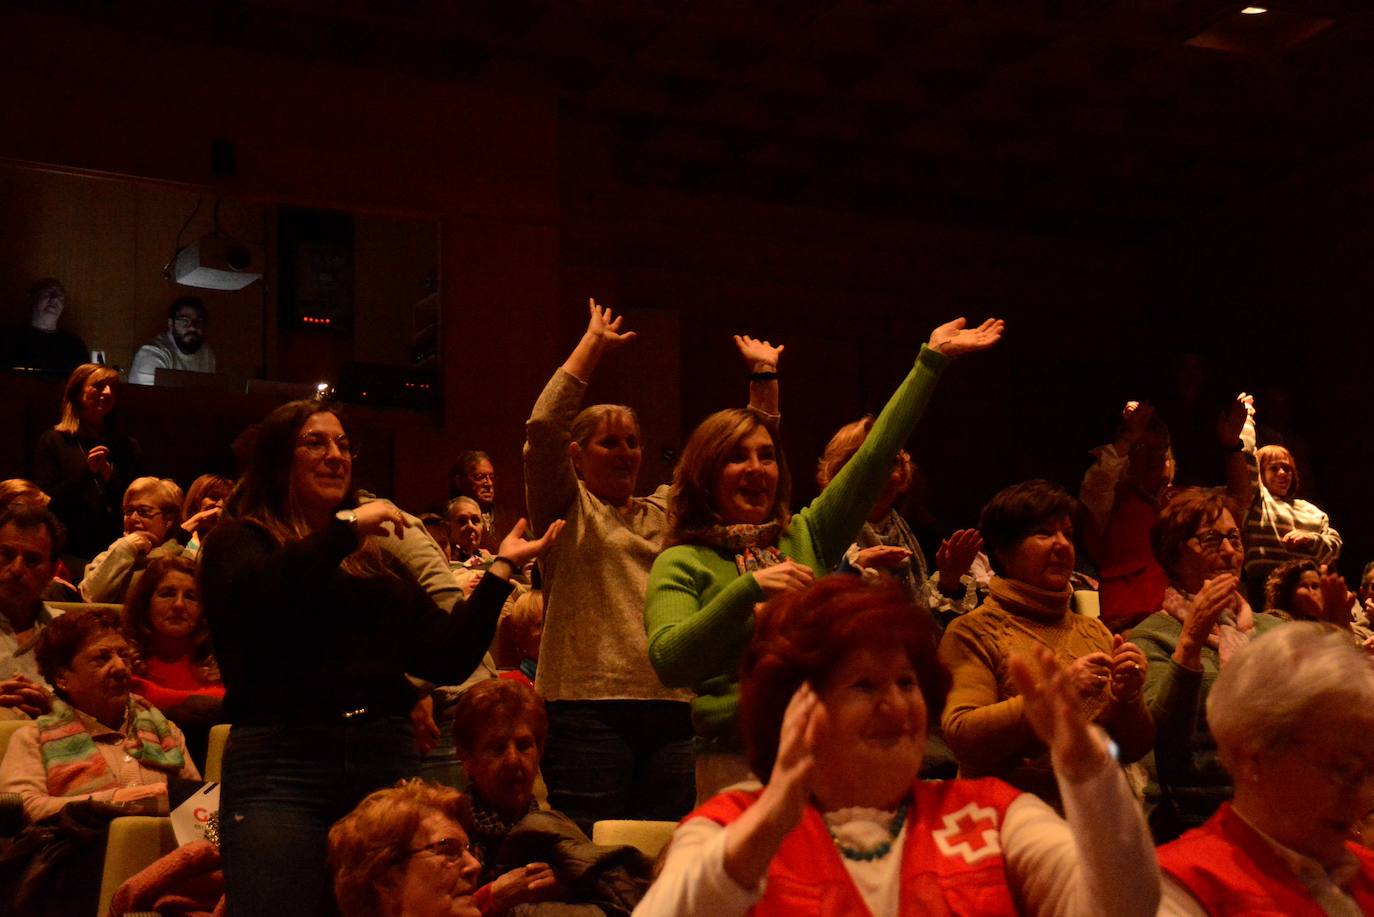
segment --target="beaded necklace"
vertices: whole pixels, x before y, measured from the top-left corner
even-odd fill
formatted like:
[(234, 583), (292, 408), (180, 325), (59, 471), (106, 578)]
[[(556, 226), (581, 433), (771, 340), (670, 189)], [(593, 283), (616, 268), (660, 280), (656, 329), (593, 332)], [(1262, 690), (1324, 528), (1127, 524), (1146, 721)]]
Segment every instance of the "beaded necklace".
[(839, 838), (832, 827), (826, 822), (827, 830), (837, 850), (844, 859), (863, 862), (882, 859), (891, 851), (893, 844), (903, 827), (911, 800), (905, 800), (898, 808), (890, 825), (888, 838), (870, 850), (862, 850), (846, 846)]

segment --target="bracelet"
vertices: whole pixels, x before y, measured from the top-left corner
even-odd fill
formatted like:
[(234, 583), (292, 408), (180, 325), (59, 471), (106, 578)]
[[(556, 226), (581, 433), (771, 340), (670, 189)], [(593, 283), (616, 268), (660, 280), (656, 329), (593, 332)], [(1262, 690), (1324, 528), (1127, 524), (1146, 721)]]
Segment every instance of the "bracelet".
[(779, 374), (775, 371), (766, 371), (764, 372), (754, 372), (749, 375), (750, 382), (764, 382), (776, 380)]
[(522, 568), (509, 558), (502, 555), (498, 555), (492, 558), (491, 565), (493, 565), (498, 562), (505, 562), (510, 567), (513, 572), (517, 572)]

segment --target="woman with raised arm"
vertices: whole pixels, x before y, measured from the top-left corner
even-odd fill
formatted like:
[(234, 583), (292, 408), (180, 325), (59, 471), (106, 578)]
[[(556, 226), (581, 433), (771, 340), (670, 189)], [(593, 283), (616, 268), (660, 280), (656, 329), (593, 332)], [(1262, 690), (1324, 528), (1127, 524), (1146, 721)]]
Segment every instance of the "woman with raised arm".
[[(528, 509), (535, 526), (561, 516), (569, 528), (542, 564), (546, 616), (535, 685), (548, 703), (549, 735), (542, 766), (553, 807), (569, 815), (586, 831), (595, 820), (610, 818), (675, 819), (688, 812), (693, 802), (689, 692), (663, 687), (649, 664), (643, 624), (644, 596), (650, 568), (666, 534), (667, 487), (643, 498), (635, 495), (642, 454), (637, 417), (629, 406), (604, 404), (582, 407), (584, 393), (602, 357), (634, 339), (634, 332), (620, 330), (623, 319), (590, 300), (588, 325), (582, 339), (542, 392), (528, 421), (524, 457)], [(750, 404), (777, 416), (776, 363), (783, 347), (739, 336), (735, 342), (751, 371)]]
[(935, 328), (912, 369), (878, 417), (859, 449), (815, 500), (794, 517), (789, 510), (790, 480), (769, 419), (755, 411), (734, 409), (712, 414), (694, 430), (676, 467), (670, 494), (668, 547), (655, 562), (649, 580), (645, 612), (650, 661), (665, 686), (692, 687), (698, 800), (750, 776), (736, 722), (739, 658), (753, 631), (755, 604), (780, 593), (805, 588), (818, 572), (833, 570), (857, 534), (888, 481), (899, 450), (911, 435), (949, 358), (990, 348), (1000, 339), (1003, 323), (995, 318), (969, 329), (962, 318)]
[(936, 658), (934, 629), (928, 615), (890, 582), (868, 587), (850, 577), (826, 577), (805, 592), (779, 594), (762, 606), (742, 664), (741, 717), (752, 765), (767, 784), (760, 790), (726, 792), (703, 805), (676, 828), (662, 873), (634, 913), (648, 917), (762, 915), (895, 915), (930, 914), (1155, 915), (1161, 879), (1143, 818), (1103, 733), (1089, 724), (1067, 674), (1045, 649), (1010, 662), (1031, 725), (1051, 751), (1067, 808), (1067, 823), (1039, 799), (995, 779), (918, 780), (927, 725), (939, 715), (950, 676)]
[(557, 537), (557, 522), (537, 542), (523, 540), (523, 522), (501, 543), (502, 552), (468, 601), (445, 614), (381, 540), (426, 538), (396, 506), (382, 500), (360, 503), (352, 485), (352, 441), (336, 408), (320, 401), (296, 401), (274, 410), (263, 422), (245, 472), (200, 554), (203, 601), (226, 693), (224, 709), (235, 726), (223, 762), (221, 839), (228, 904), (233, 914), (318, 914), (330, 911), (326, 840), (329, 827), (369, 792), (415, 772), (419, 760), (410, 715), (416, 700), (407, 673), (444, 685), (459, 682), (473, 670), (490, 644), (511, 576)]

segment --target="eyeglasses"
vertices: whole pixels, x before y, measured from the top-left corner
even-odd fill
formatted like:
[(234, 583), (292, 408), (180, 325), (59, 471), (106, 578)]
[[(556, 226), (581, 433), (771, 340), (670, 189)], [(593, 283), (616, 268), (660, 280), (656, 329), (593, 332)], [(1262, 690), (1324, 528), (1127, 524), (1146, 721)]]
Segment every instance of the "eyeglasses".
[(304, 449), (311, 457), (320, 458), (328, 454), (330, 444), (333, 443), (344, 457), (351, 458), (358, 456), (358, 451), (351, 443), (346, 434), (341, 434), (335, 437), (320, 433), (312, 433), (302, 437), (297, 442), (297, 447)]
[(1229, 544), (1233, 551), (1240, 553), (1244, 550), (1241, 534), (1237, 531), (1226, 533), (1211, 531), (1194, 536), (1188, 540), (1196, 542), (1199, 548), (1208, 553), (1218, 553), (1223, 542)]
[(149, 520), (157, 516), (165, 515), (165, 511), (157, 508), (145, 506), (131, 506), (124, 508), (123, 513), (124, 518), (135, 516), (143, 520)]
[(173, 321), (174, 325), (179, 328), (197, 328), (202, 329), (207, 325), (206, 320), (197, 316), (177, 316)]
[(470, 472), (467, 476), (470, 480), (476, 483), (494, 483), (495, 477), (494, 472), (488, 472), (484, 473), (476, 472)]
[(424, 853), (432, 854), (451, 864), (459, 862), (468, 854), (472, 853), (475, 859), (480, 859), (477, 855), (477, 851), (466, 842), (454, 837), (447, 837), (424, 846), (406, 850), (404, 858), (408, 858)]

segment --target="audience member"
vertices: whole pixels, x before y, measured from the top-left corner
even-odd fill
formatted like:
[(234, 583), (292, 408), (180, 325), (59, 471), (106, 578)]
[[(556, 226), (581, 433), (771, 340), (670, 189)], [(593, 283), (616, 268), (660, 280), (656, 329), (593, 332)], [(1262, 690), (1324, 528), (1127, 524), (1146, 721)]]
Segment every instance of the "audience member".
[(50, 509), (65, 525), (68, 540), (64, 560), (71, 571), (83, 570), (87, 562), (121, 534), (121, 499), (128, 484), (141, 474), (141, 453), (137, 442), (120, 430), (117, 406), (119, 377), (115, 370), (98, 364), (83, 364), (73, 371), (64, 388), (60, 421), (38, 438), (33, 458), (32, 480), (51, 497)]
[(1175, 473), (1169, 431), (1150, 405), (1131, 401), (1123, 411), (1123, 423), (1115, 441), (1094, 451), (1095, 463), (1084, 475), (1079, 495), (1087, 514), (1084, 542), (1098, 569), (1100, 618), (1114, 632), (1125, 631), (1160, 608), (1166, 584), (1165, 574), (1152, 553), (1149, 534)]
[(142, 476), (132, 482), (126, 490), (123, 499), (124, 534), (90, 562), (79, 586), (84, 601), (120, 604), (151, 558), (159, 556), (179, 556), (183, 551), (185, 542), (190, 536), (179, 524), (184, 498), (180, 487), (173, 480)]
[[(468, 798), (453, 789), (410, 779), (370, 793), (328, 831), (328, 856), (339, 913), (344, 917), (477, 917), (483, 913), (473, 899), (481, 866), (468, 845), (473, 825)], [(287, 913), (269, 908), (262, 913)]]
[(515, 599), (508, 612), (503, 614), (499, 622), (493, 656), (501, 671), (501, 677), (521, 680), (534, 687), (544, 623), (544, 603), (542, 590), (531, 590)]
[[(51, 499), (32, 482), (21, 478), (11, 478), (0, 482), (0, 512), (11, 506), (22, 505), (43, 508), (48, 508)], [(42, 596), (45, 601), (58, 602), (78, 602), (82, 600), (77, 587), (70, 582), (73, 577), (59, 556), (52, 577)]]
[(979, 523), (995, 573), (988, 597), (977, 610), (952, 622), (940, 643), (940, 658), (954, 676), (943, 718), (945, 736), (959, 763), (961, 777), (995, 776), (1057, 805), (1057, 784), (1049, 751), (1031, 725), (1027, 703), (1009, 674), (1011, 660), (1045, 647), (1053, 652), (1084, 714), (1104, 728), (1120, 748), (1120, 760), (1131, 763), (1149, 753), (1155, 732), (1141, 693), (1146, 673), (1146, 657), (1138, 646), (1110, 633), (1100, 620), (1071, 612), (1072, 587), (1070, 582), (1075, 562), (1074, 519), (1080, 515), (1078, 502), (1059, 486), (1037, 479), (1003, 489), (983, 509)]
[(662, 873), (635, 913), (646, 915), (764, 915), (957, 913), (1156, 914), (1160, 878), (1144, 820), (1104, 735), (1089, 723), (1070, 674), (1056, 665), (1049, 650), (1010, 663), (1029, 725), (1051, 750), (1069, 819), (1066, 824), (1040, 799), (993, 779), (925, 782), (918, 779), (926, 723), (939, 717), (950, 675), (936, 658), (934, 623), (891, 582), (869, 587), (850, 577), (830, 577), (803, 591), (782, 592), (761, 607), (742, 664), (740, 712), (752, 767), (767, 783), (761, 790), (728, 792), (709, 801), (677, 826)]
[(466, 497), (478, 505), (482, 526), (481, 543), (490, 550), (496, 549), (496, 534), (499, 530), (495, 507), (496, 489), (496, 475), (490, 457), (483, 451), (471, 450), (461, 453), (450, 470), (450, 507), (453, 498)]
[(203, 762), (211, 726), (221, 721), (224, 691), (211, 644), (208, 622), (202, 614), (195, 563), (184, 556), (165, 555), (150, 560), (141, 577), (129, 590), (122, 614), (126, 635), (135, 652), (133, 690), (157, 707), (183, 730), (195, 760)]
[(1203, 823), (1231, 793), (1231, 783), (1217, 756), (1215, 742), (1208, 731), (1204, 710), (1211, 687), (1235, 650), (1253, 637), (1283, 622), (1269, 614), (1255, 614), (1240, 591), (1242, 543), (1233, 501), (1221, 491), (1191, 488), (1180, 491), (1162, 509), (1151, 534), (1153, 550), (1168, 579), (1162, 610), (1144, 620), (1129, 634), (1150, 660), (1143, 693), (1156, 727), (1154, 754), (1145, 761), (1151, 780), (1145, 796), (1156, 841), (1172, 840), (1183, 830)]
[(451, 529), (447, 520), (441, 515), (434, 513), (423, 513), (419, 518), (426, 531), (439, 547), (446, 561), (452, 563), (453, 556), (451, 538)]
[(76, 334), (58, 329), (58, 322), (66, 306), (66, 290), (56, 278), (42, 278), (29, 289), (28, 303), (30, 316), (28, 324), (6, 332), (0, 345), (0, 368), (8, 369), (12, 368), (66, 375), (86, 361), (88, 352), (84, 343)]
[(183, 552), (193, 559), (198, 553), (201, 543), (221, 517), (224, 503), (233, 487), (233, 481), (216, 474), (202, 474), (195, 479), (188, 490), (181, 509), (179, 526), (190, 535)]
[(1159, 849), (1165, 915), (1237, 914), (1350, 915), (1374, 913), (1374, 852), (1354, 842), (1353, 833), (1374, 806), (1374, 667), (1344, 635), (1318, 622), (1283, 625), (1238, 650), (1216, 679), (1206, 703), (1206, 714), (1221, 762), (1234, 780), (1234, 797), (1203, 825)]
[(459, 495), (448, 502), (446, 509), (451, 547), (450, 558), (453, 563), (466, 567), (480, 569), (490, 562), (492, 554), (483, 547), (487, 524), (479, 504), (474, 498)]
[(1332, 562), (1339, 557), (1342, 545), (1341, 535), (1329, 524), (1328, 515), (1314, 504), (1298, 498), (1300, 482), (1292, 455), (1283, 446), (1269, 445), (1256, 449), (1253, 398), (1242, 392), (1234, 405), (1223, 435), (1241, 451), (1232, 462), (1228, 480), (1239, 504), (1245, 508), (1244, 522), (1245, 540), (1244, 571), (1247, 595), (1252, 604), (1262, 602), (1268, 575), (1283, 562), (1306, 557), (1320, 563)]
[(752, 410), (726, 410), (710, 416), (694, 430), (675, 469), (670, 499), (668, 547), (655, 562), (649, 580), (645, 611), (650, 661), (665, 685), (695, 689), (693, 724), (697, 732), (696, 782), (698, 801), (750, 776), (736, 722), (738, 661), (753, 629), (753, 605), (772, 596), (806, 587), (817, 571), (833, 570), (856, 535), (888, 482), (900, 446), (911, 436), (948, 358), (989, 348), (1000, 338), (1002, 322), (991, 319), (972, 330), (960, 319), (937, 328), (856, 453), (815, 500), (794, 517), (789, 508), (791, 482), (783, 456), (764, 417)]
[[(406, 567), (376, 542), (379, 535), (434, 543), (421, 530), (405, 533), (409, 518), (385, 500), (360, 503), (352, 488), (352, 444), (337, 409), (321, 401), (297, 401), (274, 410), (261, 424), (248, 468), (201, 552), (201, 588), (226, 691), (225, 709), (236, 728), (224, 758), (220, 824), (227, 896), (236, 910), (309, 915), (329, 909), (324, 840), (329, 826), (369, 791), (408, 775), (419, 765), (410, 713), (416, 699), (406, 672), (440, 684), (460, 681), (478, 664), (492, 638), (511, 575), (557, 537), (557, 523), (538, 541), (525, 541), (521, 524), (501, 543), (502, 552), (468, 602), (447, 614), (433, 602)], [(269, 871), (258, 867), (264, 857), (274, 864)]]
[(176, 299), (169, 308), (166, 331), (136, 351), (128, 377), (131, 384), (154, 385), (157, 370), (164, 369), (205, 373), (215, 373), (216, 361), (213, 351), (205, 339), (208, 322), (208, 313), (202, 300), (191, 295)]
[[(570, 530), (541, 564), (547, 615), (536, 686), (548, 703), (550, 726), (544, 770), (553, 806), (573, 818), (585, 832), (595, 820), (615, 818), (677, 819), (690, 810), (693, 801), (689, 692), (664, 687), (649, 664), (644, 625), (644, 594), (651, 564), (661, 548), (666, 526), (667, 489), (662, 487), (646, 498), (634, 495), (643, 456), (637, 417), (627, 406), (603, 404), (579, 409), (588, 384), (603, 356), (634, 340), (634, 332), (621, 332), (622, 320), (591, 300), (586, 333), (540, 394), (527, 423), (524, 464), (529, 513), (536, 527), (563, 516)], [(750, 385), (751, 403), (763, 410), (776, 412), (776, 361), (781, 349), (743, 336), (735, 341), (755, 376)]]
[[(904, 586), (913, 602), (930, 607), (938, 626), (976, 606), (978, 591), (972, 579), (964, 580), (982, 547), (982, 540), (976, 530), (968, 529), (957, 531), (943, 541), (936, 557), (938, 576), (932, 581), (920, 543), (894, 504), (910, 487), (914, 473), (910, 455), (901, 449), (887, 483), (854, 542), (845, 553), (843, 568), (856, 569), (867, 582), (886, 573)], [(868, 416), (841, 427), (829, 441), (818, 464), (816, 482), (824, 489), (856, 452), (873, 427), (874, 417)]]
[(47, 509), (19, 504), (0, 510), (0, 719), (32, 717), (49, 712), (51, 705), (51, 688), (42, 675), (34, 648), (42, 630), (56, 617), (43, 601), (43, 594), (52, 578), (64, 535), (58, 521)]

